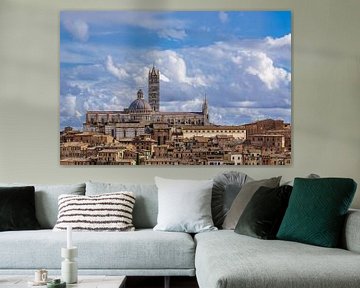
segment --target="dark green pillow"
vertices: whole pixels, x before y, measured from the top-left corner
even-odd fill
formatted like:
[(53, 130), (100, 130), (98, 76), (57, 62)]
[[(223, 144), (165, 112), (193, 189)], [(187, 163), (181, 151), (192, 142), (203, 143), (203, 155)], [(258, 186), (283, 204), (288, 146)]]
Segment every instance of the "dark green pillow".
[(277, 238), (283, 240), (295, 241), (325, 247), (338, 247), (345, 216), (349, 208), (356, 190), (356, 182), (348, 178), (323, 178), (313, 179), (295, 178), (293, 189), (285, 215), (277, 234)]
[(287, 185), (275, 188), (260, 187), (255, 193), (247, 205), (238, 222), (235, 229), (236, 233), (262, 239), (275, 239), (278, 230), (286, 210), (292, 189), (292, 187)]
[(23, 230), (31, 230), (40, 228), (35, 212), (35, 190), (33, 186), (27, 186), (25, 187), (0, 187), (0, 231)]

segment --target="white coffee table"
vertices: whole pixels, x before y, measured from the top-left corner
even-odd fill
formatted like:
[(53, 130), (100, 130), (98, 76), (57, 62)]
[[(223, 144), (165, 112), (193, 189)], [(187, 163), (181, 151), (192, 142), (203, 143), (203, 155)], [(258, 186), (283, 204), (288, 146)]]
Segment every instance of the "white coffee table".
[[(124, 288), (125, 286), (126, 276), (92, 276), (82, 275), (78, 277), (78, 284), (67, 284), (67, 288)], [(30, 287), (43, 288), (47, 286), (32, 286), (27, 284), (34, 279), (30, 276), (0, 276), (0, 288), (19, 288)]]

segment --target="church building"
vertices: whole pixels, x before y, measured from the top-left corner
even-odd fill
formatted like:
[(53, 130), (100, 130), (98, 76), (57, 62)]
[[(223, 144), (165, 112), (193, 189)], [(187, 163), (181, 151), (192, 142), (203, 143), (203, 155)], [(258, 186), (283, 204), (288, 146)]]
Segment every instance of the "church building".
[(166, 112), (160, 111), (160, 71), (153, 66), (149, 71), (148, 78), (148, 100), (144, 99), (144, 92), (139, 88), (136, 99), (124, 110), (114, 111), (87, 111), (86, 116), (86, 121), (83, 126), (85, 132), (98, 132), (110, 135), (119, 140), (125, 138), (132, 138), (143, 135), (151, 134), (154, 124), (166, 124), (171, 129), (175, 129), (184, 126), (206, 126), (211, 125), (209, 121), (208, 106), (206, 97), (202, 106), (202, 110), (197, 112)]

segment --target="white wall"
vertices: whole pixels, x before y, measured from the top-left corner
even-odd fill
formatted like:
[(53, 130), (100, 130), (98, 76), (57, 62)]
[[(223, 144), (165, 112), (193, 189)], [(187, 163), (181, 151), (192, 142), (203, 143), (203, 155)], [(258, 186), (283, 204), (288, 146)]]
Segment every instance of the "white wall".
[[(89, 167), (59, 167), (59, 11), (72, 9), (103, 10), (119, 9), (184, 10), (241, 10), (278, 9), (293, 10), (293, 165), (288, 168), (278, 168), (257, 167), (251, 168), (234, 167), (228, 168), (244, 171), (255, 178), (283, 175), (285, 179), (315, 173), (325, 176), (340, 176), (353, 178), (360, 184), (360, 35), (358, 30), (360, 26), (360, 2), (356, 0), (339, 1), (335, 0), (244, 0), (240, 1), (232, 0), (225, 1), (211, 0), (131, 0), (113, 1), (83, 0), (0, 0), (0, 182), (71, 183), (88, 180), (152, 182), (155, 175), (167, 177), (210, 178), (225, 168), (182, 167), (178, 168), (163, 167), (159, 168)], [(353, 206), (360, 207), (360, 187)]]

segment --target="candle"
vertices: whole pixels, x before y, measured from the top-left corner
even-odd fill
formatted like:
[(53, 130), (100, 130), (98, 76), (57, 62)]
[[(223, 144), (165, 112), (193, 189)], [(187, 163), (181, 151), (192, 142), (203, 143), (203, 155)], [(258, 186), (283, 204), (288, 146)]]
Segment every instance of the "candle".
[(72, 226), (68, 225), (70, 226), (67, 226), (67, 247), (68, 249), (72, 248)]

